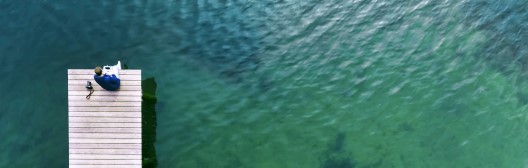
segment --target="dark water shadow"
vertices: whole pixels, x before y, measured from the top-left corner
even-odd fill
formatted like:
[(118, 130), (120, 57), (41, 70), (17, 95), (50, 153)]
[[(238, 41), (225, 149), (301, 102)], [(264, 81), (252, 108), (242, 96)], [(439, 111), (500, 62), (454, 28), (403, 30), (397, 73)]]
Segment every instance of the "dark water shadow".
[(143, 91), (142, 102), (142, 164), (144, 168), (153, 168), (157, 167), (158, 163), (156, 155), (156, 150), (154, 145), (156, 141), (156, 128), (157, 124), (156, 111), (157, 96), (155, 95), (157, 87), (157, 84), (154, 77), (150, 77), (142, 81), (142, 93)]
[(337, 134), (334, 142), (329, 144), (327, 149), (323, 154), (323, 160), (321, 165), (319, 166), (322, 168), (352, 168), (356, 167), (355, 161), (350, 157), (346, 155), (345, 149), (346, 135), (344, 132), (339, 132)]
[[(254, 20), (261, 16), (257, 16), (251, 12), (242, 12), (246, 8), (250, 7), (253, 3), (237, 2), (230, 3), (225, 1), (216, 2), (206, 1), (200, 4), (197, 0), (190, 3), (174, 4), (176, 8), (181, 8), (186, 10), (185, 15), (175, 15), (170, 18), (175, 22), (175, 26), (179, 31), (170, 37), (179, 37), (171, 39), (177, 45), (179, 49), (175, 54), (197, 68), (205, 69), (222, 77), (226, 81), (234, 83), (241, 83), (247, 81), (247, 76), (255, 72), (261, 64), (261, 58), (258, 56), (264, 44), (262, 32), (263, 30), (263, 24), (256, 24)], [(209, 11), (205, 15), (203, 11)]]
[(465, 8), (467, 9), (466, 19), (469, 24), (487, 32), (489, 40), (484, 44), (483, 51), (478, 53), (477, 58), (482, 58), (498, 71), (508, 75), (518, 70), (511, 67), (514, 65), (522, 70), (521, 75), (526, 79), (528, 79), (528, 50), (524, 46), (528, 45), (528, 33), (526, 33), (528, 26), (525, 21), (528, 21), (528, 15), (525, 14), (527, 10), (528, 1), (472, 1), (465, 4)]
[[(487, 40), (483, 44), (481, 51), (476, 52), (474, 56), (478, 60), (482, 60), (494, 70), (506, 76), (510, 76), (514, 75), (521, 80), (510, 80), (511, 84), (518, 85), (528, 82), (528, 49), (524, 46), (528, 46), (528, 33), (525, 32), (528, 30), (528, 15), (525, 14), (528, 10), (528, 1), (515, 1), (469, 1), (463, 5), (466, 10), (465, 17), (465, 21), (468, 25), (486, 33)], [(522, 105), (528, 104), (527, 92), (523, 90), (519, 90), (510, 98), (515, 98)]]

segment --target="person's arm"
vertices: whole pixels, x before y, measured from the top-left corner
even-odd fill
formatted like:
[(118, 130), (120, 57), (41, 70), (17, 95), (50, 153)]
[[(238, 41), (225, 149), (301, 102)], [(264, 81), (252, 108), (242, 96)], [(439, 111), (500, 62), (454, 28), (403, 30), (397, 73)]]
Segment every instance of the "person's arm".
[(113, 74), (112, 73), (112, 77), (109, 79), (111, 79), (109, 85), (110, 83), (111, 87), (115, 89), (116, 91), (120, 86), (120, 79), (115, 76), (117, 75)]
[(94, 80), (100, 85), (102, 83), (103, 79), (103, 77), (101, 77), (96, 74), (94, 76)]

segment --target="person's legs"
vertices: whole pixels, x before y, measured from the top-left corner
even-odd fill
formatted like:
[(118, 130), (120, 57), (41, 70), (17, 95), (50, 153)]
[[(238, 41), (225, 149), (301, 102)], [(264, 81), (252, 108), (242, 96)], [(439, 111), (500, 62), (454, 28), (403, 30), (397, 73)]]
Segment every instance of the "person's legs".
[(118, 79), (119, 77), (119, 70), (121, 70), (121, 64), (119, 60), (118, 63), (114, 66), (112, 68), (114, 72), (114, 73)]
[(121, 70), (121, 62), (119, 60), (116, 66), (118, 67), (118, 70)]

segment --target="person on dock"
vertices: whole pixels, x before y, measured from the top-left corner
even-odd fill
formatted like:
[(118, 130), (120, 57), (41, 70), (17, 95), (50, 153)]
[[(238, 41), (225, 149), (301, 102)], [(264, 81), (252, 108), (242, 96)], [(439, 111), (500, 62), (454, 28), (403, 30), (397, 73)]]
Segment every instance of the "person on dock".
[(118, 74), (118, 70), (122, 69), (121, 68), (120, 65), (120, 61), (116, 66), (104, 66), (105, 70), (103, 74), (103, 69), (100, 67), (96, 67), (94, 71), (95, 71), (94, 79), (100, 86), (106, 90), (111, 91), (116, 91), (119, 89), (120, 85), (120, 80)]

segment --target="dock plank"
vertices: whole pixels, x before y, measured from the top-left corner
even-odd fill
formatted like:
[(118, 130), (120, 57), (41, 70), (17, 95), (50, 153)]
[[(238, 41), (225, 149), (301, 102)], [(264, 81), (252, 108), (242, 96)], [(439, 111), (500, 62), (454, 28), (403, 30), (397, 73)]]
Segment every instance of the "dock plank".
[(138, 154), (134, 155), (117, 155), (99, 154), (69, 154), (69, 158), (72, 159), (111, 159), (130, 160), (139, 160), (141, 159), (141, 155)]
[(70, 124), (69, 122), (69, 127), (83, 127), (98, 128), (102, 127), (107, 128), (111, 128), (116, 127), (120, 128), (135, 127), (141, 127), (141, 123), (75, 123), (71, 122)]
[[(68, 69), (68, 75), (93, 75), (95, 73), (94, 70), (95, 69)], [(119, 74), (128, 75), (141, 75), (142, 70), (129, 69), (127, 70), (123, 70), (119, 71)]]
[[(124, 167), (128, 168), (141, 167), (142, 163), (141, 153), (142, 141), (141, 104), (142, 100), (141, 81), (141, 70), (122, 70), (119, 72), (121, 80), (121, 85), (119, 91), (107, 91), (100, 87), (93, 79), (94, 74), (93, 69), (69, 69), (67, 74), (68, 78), (68, 125), (69, 150), (69, 168), (104, 168), (108, 167), (117, 168)], [(91, 81), (94, 91), (89, 100), (85, 98), (90, 92), (85, 88), (86, 81)]]
[(74, 128), (69, 128), (69, 133), (112, 133), (116, 134), (121, 133), (141, 133), (141, 128), (78, 128), (72, 127)]
[[(91, 75), (68, 75), (68, 80), (94, 80), (94, 76), (93, 74)], [(120, 81), (136, 81), (141, 80), (141, 75), (124, 75), (120, 74), (119, 77)]]
[(70, 154), (123, 154), (121, 155), (128, 154), (141, 154), (141, 149), (70, 149)]
[(142, 165), (69, 165), (69, 168), (141, 168)]
[(131, 164), (141, 165), (141, 160), (114, 160), (116, 159), (108, 160), (98, 160), (95, 159), (91, 160), (70, 160), (70, 164), (73, 165), (116, 165)]
[[(92, 143), (103, 144), (105, 143), (110, 144), (114, 143), (118, 144), (129, 143), (133, 143), (133, 144), (142, 142), (141, 139), (108, 139), (90, 138), (91, 139), (83, 138), (69, 138), (69, 143)], [(123, 149), (126, 150), (134, 150), (129, 148), (130, 149)], [(117, 149), (116, 147), (115, 149)]]
[[(94, 91), (92, 94), (92, 96), (140, 96), (142, 95), (141, 91)], [(90, 91), (86, 90), (84, 91), (70, 91), (68, 92), (68, 96), (84, 96), (88, 95)]]
[(112, 148), (119, 149), (117, 148), (134, 149), (141, 149), (142, 145), (140, 143), (134, 144), (135, 143), (118, 144), (120, 143), (105, 144), (99, 143), (95, 144), (77, 143), (70, 143), (69, 146), (69, 148), (84, 149), (101, 149)]
[(141, 107), (69, 107), (69, 111), (72, 112), (97, 112), (95, 111), (104, 112), (141, 112)]
[(109, 118), (114, 117), (118, 118), (117, 117), (121, 118), (128, 117), (134, 118), (141, 117), (141, 112), (86, 112), (81, 111), (77, 112), (70, 112), (69, 115), (71, 117), (101, 117), (101, 118), (105, 117)]
[[(87, 82), (85, 81), (89, 81), (93, 84), (91, 85), (95, 85), (97, 84), (94, 79), (89, 79), (91, 80), (68, 80), (68, 85), (80, 85), (85, 86)], [(140, 80), (136, 80), (134, 81), (122, 81), (120, 82), (121, 86), (141, 86), (141, 82)]]
[[(120, 85), (119, 91), (141, 91), (141, 86), (127, 85), (122, 85), (121, 87)], [(68, 85), (68, 90), (71, 91), (86, 91), (85, 85)], [(105, 91), (101, 86), (96, 84), (92, 83), (92, 88), (93, 86), (94, 91)]]
[(141, 102), (142, 100), (143, 99), (139, 96), (118, 96), (120, 97), (112, 96), (94, 96), (92, 95), (89, 100), (86, 99), (86, 95), (82, 95), (84, 96), (68, 96), (68, 98), (70, 102), (74, 101), (93, 102), (101, 102), (99, 101), (107, 102), (112, 102), (110, 101), (117, 102), (124, 102), (128, 101)]
[(82, 101), (70, 101), (69, 104), (70, 107), (92, 107), (90, 106), (99, 107), (140, 107), (141, 105), (140, 103), (134, 102), (100, 102)]
[(71, 116), (70, 118), (69, 116), (69, 122), (72, 123), (83, 123), (81, 122), (88, 123), (90, 122), (95, 123), (101, 123), (112, 122), (131, 123), (139, 123), (141, 122), (141, 118), (139, 117), (131, 118), (133, 117), (75, 117)]

